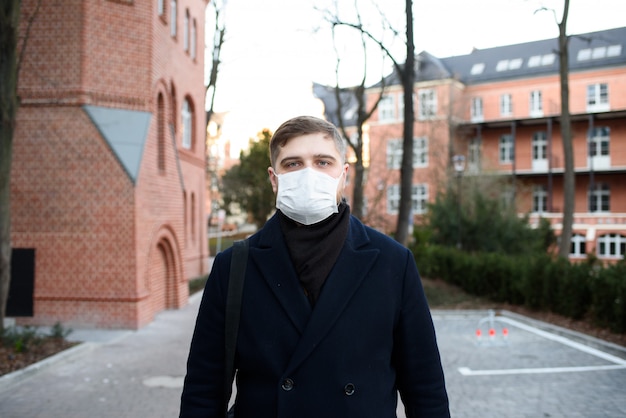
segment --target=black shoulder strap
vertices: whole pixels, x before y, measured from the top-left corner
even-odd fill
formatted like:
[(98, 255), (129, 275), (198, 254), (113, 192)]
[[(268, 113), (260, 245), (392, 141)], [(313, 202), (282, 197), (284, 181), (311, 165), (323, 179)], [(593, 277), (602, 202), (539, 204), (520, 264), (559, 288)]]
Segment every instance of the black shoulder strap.
[(228, 408), (228, 404), (232, 391), (232, 385), (234, 374), (234, 360), (239, 324), (243, 286), (248, 254), (248, 240), (241, 240), (234, 243), (231, 261), (225, 316), (225, 393), (226, 411)]

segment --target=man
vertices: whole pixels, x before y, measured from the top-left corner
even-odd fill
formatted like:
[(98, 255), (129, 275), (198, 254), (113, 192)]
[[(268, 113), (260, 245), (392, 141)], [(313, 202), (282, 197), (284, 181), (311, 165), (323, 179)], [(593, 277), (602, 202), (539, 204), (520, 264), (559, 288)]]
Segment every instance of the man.
[[(449, 417), (449, 409), (442, 368), (432, 321), (413, 256), (406, 248), (351, 216), (342, 195), (349, 166), (345, 161), (346, 145), (334, 126), (318, 118), (304, 116), (288, 120), (277, 129), (271, 140), (269, 178), (276, 196), (276, 213), (263, 228), (249, 238), (249, 248), (235, 361), (237, 372), (236, 418), (387, 418), (396, 417), (397, 393), (401, 395), (408, 417)], [(217, 255), (204, 292), (191, 345), (181, 405), (181, 417), (224, 417), (224, 313), (232, 248)]]

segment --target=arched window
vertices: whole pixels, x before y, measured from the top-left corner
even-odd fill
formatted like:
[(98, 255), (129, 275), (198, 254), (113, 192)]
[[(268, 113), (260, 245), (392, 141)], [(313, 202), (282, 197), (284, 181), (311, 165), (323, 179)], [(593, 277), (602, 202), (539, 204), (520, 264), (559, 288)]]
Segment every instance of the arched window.
[(193, 125), (193, 120), (192, 107), (188, 99), (185, 99), (182, 108), (181, 112), (182, 132), (182, 147), (186, 149), (192, 149)]
[(159, 93), (157, 103), (157, 166), (160, 172), (164, 172), (165, 170), (165, 107), (163, 95)]

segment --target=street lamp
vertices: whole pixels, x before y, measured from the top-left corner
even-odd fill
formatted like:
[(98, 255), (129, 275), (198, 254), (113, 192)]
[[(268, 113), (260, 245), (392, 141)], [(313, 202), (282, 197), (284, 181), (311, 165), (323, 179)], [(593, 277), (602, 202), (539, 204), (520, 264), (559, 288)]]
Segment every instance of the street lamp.
[(458, 185), (458, 194), (457, 198), (458, 202), (458, 225), (457, 248), (460, 249), (462, 248), (461, 241), (461, 194), (462, 186), (461, 182), (463, 173), (465, 168), (465, 156), (461, 155), (454, 155), (452, 159), (455, 172), (457, 177)]

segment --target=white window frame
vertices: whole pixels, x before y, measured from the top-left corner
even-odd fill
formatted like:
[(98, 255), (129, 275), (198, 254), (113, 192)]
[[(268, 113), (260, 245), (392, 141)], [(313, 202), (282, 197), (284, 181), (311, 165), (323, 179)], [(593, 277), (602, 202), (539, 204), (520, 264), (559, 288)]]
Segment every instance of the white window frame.
[(512, 134), (505, 134), (500, 136), (499, 143), (499, 164), (509, 164), (513, 162), (515, 156), (514, 153), (514, 142)]
[(569, 257), (582, 257), (586, 256), (586, 237), (581, 234), (573, 234), (571, 239), (571, 243)]
[[(386, 158), (387, 156), (387, 169), (400, 169), (401, 167), (403, 151), (403, 138), (394, 138), (387, 141)], [(428, 137), (414, 137), (413, 142), (413, 168), (428, 167)]]
[(157, 0), (157, 10), (158, 16), (162, 16), (165, 14), (165, 10), (164, 1), (166, 0)]
[(191, 108), (189, 101), (185, 98), (181, 111), (181, 117), (182, 121), (181, 125), (182, 129), (182, 147), (186, 149), (191, 149), (192, 145), (192, 135), (193, 131), (192, 126), (192, 120), (193, 120)]
[(529, 103), (529, 113), (530, 117), (542, 117), (543, 113), (542, 92), (539, 90), (535, 90), (530, 92)]
[(605, 126), (598, 126), (590, 130), (588, 144), (588, 167), (595, 169), (607, 169), (611, 167), (610, 144), (610, 128)]
[(387, 213), (393, 215), (397, 214), (399, 210), (400, 198), (400, 184), (394, 184), (387, 187)]
[(436, 90), (432, 89), (423, 89), (418, 91), (418, 120), (425, 120), (434, 118), (437, 114), (437, 97)]
[(597, 241), (597, 253), (599, 257), (606, 258), (624, 258), (626, 250), (626, 236), (615, 233), (605, 234), (599, 237)]
[(548, 149), (548, 144), (547, 133), (544, 131), (538, 131), (533, 133), (531, 144), (531, 159), (532, 167), (534, 171), (547, 171), (548, 167), (548, 159), (547, 155)]
[(607, 83), (595, 83), (587, 86), (587, 105), (586, 109), (590, 112), (597, 112), (608, 111), (610, 110), (609, 97), (609, 89)]
[[(412, 214), (423, 214), (427, 212), (428, 196), (428, 184), (421, 183), (412, 185), (411, 196)], [(392, 184), (387, 189), (387, 213), (391, 215), (397, 215), (399, 210), (400, 198), (400, 184)]]
[(385, 94), (381, 99), (378, 105), (378, 117), (380, 122), (394, 121), (396, 120), (395, 101), (395, 96), (390, 94)]
[(604, 213), (610, 211), (610, 189), (608, 185), (604, 183), (596, 183), (592, 189), (588, 190), (588, 211), (591, 213)]
[(533, 188), (532, 195), (533, 203), (532, 212), (537, 213), (544, 213), (548, 211), (547, 203), (548, 201), (548, 193), (546, 187), (543, 185), (534, 185)]
[(387, 141), (386, 153), (387, 169), (400, 169), (402, 160), (402, 156), (403, 152), (402, 147), (402, 138), (394, 138)]
[(512, 95), (507, 93), (508, 94), (502, 94), (500, 97), (500, 115), (503, 116), (511, 116), (513, 112), (513, 110)]
[(473, 97), (471, 100), (471, 109), (470, 107), (471, 121), (474, 122), (480, 122), (484, 121), (484, 115), (483, 102), (482, 97)]
[(177, 34), (177, 0), (170, 0), (170, 33), (171, 37), (175, 38)]

